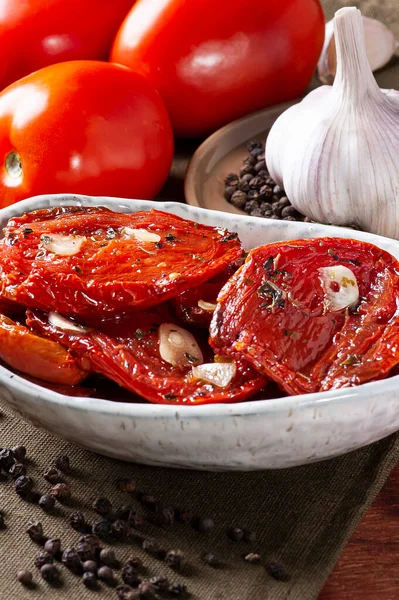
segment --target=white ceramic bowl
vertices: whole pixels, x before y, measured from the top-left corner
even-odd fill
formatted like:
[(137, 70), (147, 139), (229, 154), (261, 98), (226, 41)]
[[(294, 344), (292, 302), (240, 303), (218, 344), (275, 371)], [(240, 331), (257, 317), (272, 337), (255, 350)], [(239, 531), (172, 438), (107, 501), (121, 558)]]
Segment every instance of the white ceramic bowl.
[[(378, 440), (399, 429), (399, 376), (349, 389), (242, 403), (195, 406), (182, 406), (118, 403), (102, 399), (69, 397), (53, 392), (27, 381), (0, 366), (0, 393), (23, 417), (59, 436), (86, 448), (112, 457), (149, 464), (212, 470), (280, 468), (303, 464), (342, 454)], [(0, 226), (4, 226), (10, 217), (35, 209), (58, 205), (103, 205), (122, 212), (132, 212), (157, 208), (206, 224), (225, 227), (237, 232), (246, 248), (278, 240), (326, 236), (352, 237), (373, 243), (399, 257), (399, 242), (385, 238), (352, 230), (304, 223), (287, 222), (232, 215), (178, 204), (65, 195), (55, 195), (32, 198), (0, 211)]]

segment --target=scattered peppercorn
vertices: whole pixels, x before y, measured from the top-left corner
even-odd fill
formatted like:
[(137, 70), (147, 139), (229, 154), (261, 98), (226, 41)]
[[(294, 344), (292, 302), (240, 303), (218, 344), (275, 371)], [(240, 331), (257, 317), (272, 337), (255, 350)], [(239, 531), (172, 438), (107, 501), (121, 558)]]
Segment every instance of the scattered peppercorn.
[(41, 496), (38, 503), (41, 509), (45, 511), (46, 512), (50, 512), (54, 509), (55, 505), (55, 498), (50, 495), (46, 494), (42, 496)]
[(159, 576), (155, 576), (150, 579), (150, 583), (159, 591), (168, 591), (169, 589), (169, 582), (167, 577), (166, 576), (158, 575)]
[(63, 477), (61, 473), (55, 467), (51, 467), (44, 473), (44, 477), (49, 483), (54, 484), (58, 484), (63, 482)]
[(134, 492), (136, 488), (136, 484), (134, 480), (128, 478), (124, 478), (117, 481), (117, 485), (118, 489), (122, 492), (130, 493)]
[(143, 565), (144, 567), (142, 560), (137, 556), (133, 556), (125, 563), (131, 566), (137, 570), (139, 570), (143, 569)]
[(259, 554), (255, 553), (250, 553), (246, 555), (245, 554), (244, 560), (251, 564), (259, 564), (261, 561), (261, 557)]
[(175, 583), (170, 587), (169, 591), (172, 596), (183, 598), (187, 598), (188, 596), (188, 592), (187, 587), (183, 584), (178, 583)]
[(129, 514), (128, 519), (128, 523), (133, 527), (136, 529), (139, 529), (143, 527), (145, 523), (145, 516), (143, 512), (131, 510)]
[(36, 554), (34, 562), (35, 566), (40, 570), (42, 566), (46, 564), (52, 564), (53, 562), (53, 556), (49, 553), (45, 551), (41, 551)]
[(152, 583), (148, 581), (145, 581), (140, 584), (138, 589), (139, 595), (140, 600), (158, 600), (158, 594), (156, 593), (156, 589)]
[(61, 544), (60, 539), (48, 539), (45, 544), (44, 546), (44, 550), (53, 556), (55, 556), (59, 554), (61, 549)]
[(205, 564), (214, 568), (222, 568), (224, 563), (223, 562), (218, 556), (211, 552), (206, 552), (201, 555), (202, 560)]
[(93, 508), (96, 513), (102, 516), (106, 516), (110, 514), (112, 511), (112, 505), (110, 501), (106, 498), (102, 497), (99, 497), (94, 500), (93, 504)]
[(119, 567), (119, 562), (117, 558), (113, 549), (107, 548), (105, 548), (101, 550), (99, 557), (101, 562), (108, 567), (117, 568)]
[(81, 574), (83, 571), (83, 566), (79, 556), (75, 548), (69, 547), (64, 550), (62, 557), (62, 563), (71, 571), (76, 574)]
[(97, 574), (97, 570), (98, 568), (97, 563), (93, 560), (88, 560), (83, 563), (83, 571), (86, 572), (91, 572)]
[(60, 579), (60, 575), (59, 571), (55, 565), (53, 564), (46, 564), (41, 567), (40, 572), (42, 578), (47, 582), (51, 584), (55, 584), (59, 583)]
[(87, 534), (80, 537), (79, 540), (80, 544), (82, 542), (89, 544), (92, 548), (94, 550), (101, 547), (101, 542), (100, 538), (96, 535), (92, 534)]
[(18, 477), (25, 476), (26, 474), (26, 466), (21, 463), (14, 463), (9, 469), (9, 473), (13, 479), (17, 479)]
[(81, 561), (84, 562), (91, 560), (94, 560), (95, 556), (95, 552), (92, 547), (91, 545), (86, 542), (78, 542), (77, 546), (76, 547), (76, 551)]
[(71, 489), (69, 485), (65, 483), (59, 483), (57, 484), (51, 488), (51, 493), (56, 499), (62, 503), (68, 501), (71, 497)]
[(132, 588), (130, 586), (126, 585), (118, 585), (116, 589), (116, 593), (119, 600), (134, 600), (135, 598), (134, 592)]
[(119, 519), (112, 523), (112, 533), (113, 537), (117, 540), (121, 540), (127, 537), (129, 533), (129, 527), (127, 522), (123, 520)]
[(244, 533), (243, 530), (237, 527), (232, 527), (228, 529), (227, 528), (226, 535), (233, 541), (242, 541), (244, 537)]
[(144, 550), (150, 554), (155, 555), (159, 552), (160, 548), (158, 543), (152, 538), (146, 538), (143, 542), (142, 546), (143, 550)]
[(114, 511), (115, 517), (116, 515), (117, 520), (121, 520), (128, 521), (131, 513), (134, 514), (135, 510), (129, 505), (122, 505), (122, 506), (118, 508)]
[(184, 560), (184, 555), (182, 551), (180, 550), (169, 550), (166, 555), (165, 560), (166, 564), (171, 568), (175, 570), (180, 570), (183, 562)]
[(32, 540), (39, 543), (42, 543), (43, 539), (43, 531), (42, 524), (38, 521), (30, 521), (26, 527), (26, 531)]
[(21, 583), (26, 586), (30, 586), (31, 585), (33, 580), (33, 576), (31, 572), (25, 569), (17, 571), (17, 580)]
[(21, 476), (16, 479), (15, 479), (13, 484), (14, 486), (15, 491), (18, 495), (22, 497), (26, 497), (32, 489), (33, 487), (33, 482), (31, 478), (26, 476)]
[(25, 446), (22, 445), (18, 445), (12, 449), (15, 460), (19, 462), (23, 462), (25, 460), (27, 451), (26, 450)]
[(66, 455), (60, 455), (58, 456), (57, 456), (54, 462), (56, 468), (60, 471), (65, 474), (68, 474), (70, 471), (70, 460), (68, 456)]
[(13, 451), (9, 448), (0, 448), (0, 470), (2, 469), (7, 472), (9, 468), (13, 465), (14, 461), (14, 455)]
[(82, 577), (82, 581), (85, 586), (89, 589), (97, 589), (98, 585), (97, 577), (96, 576), (93, 572), (85, 572)]
[(140, 496), (140, 500), (138, 496), (138, 498), (141, 503), (146, 507), (151, 510), (155, 510), (155, 508), (157, 504), (157, 502), (154, 496), (147, 494), (143, 494), (145, 495)]
[(171, 506), (162, 506), (157, 504), (155, 508), (155, 517), (154, 521), (156, 525), (166, 528), (171, 526), (174, 522), (174, 508)]
[(112, 524), (105, 520), (101, 520), (99, 521), (95, 521), (92, 525), (92, 533), (97, 536), (102, 540), (110, 544), (113, 540), (112, 529)]
[(78, 511), (73, 511), (75, 512), (70, 513), (68, 517), (68, 519), (70, 526), (74, 529), (78, 531), (80, 531), (84, 529), (86, 524), (85, 518), (82, 512)]
[(194, 517), (193, 513), (185, 509), (180, 508), (176, 508), (175, 511), (175, 515), (176, 519), (180, 524), (184, 524), (185, 525), (189, 524), (193, 521), (193, 517)]
[(267, 562), (264, 566), (268, 574), (274, 579), (278, 581), (285, 581), (288, 579), (288, 575), (284, 565), (278, 562)]
[(247, 529), (244, 529), (244, 541), (250, 543), (252, 543), (256, 541), (257, 536), (255, 531)]
[(208, 517), (196, 517), (193, 521), (193, 525), (195, 529), (202, 533), (207, 533), (211, 532), (214, 528), (215, 524), (213, 519)]
[(122, 569), (122, 578), (123, 582), (130, 586), (135, 588), (138, 587), (141, 582), (141, 580), (136, 569), (130, 565), (129, 564), (125, 564)]

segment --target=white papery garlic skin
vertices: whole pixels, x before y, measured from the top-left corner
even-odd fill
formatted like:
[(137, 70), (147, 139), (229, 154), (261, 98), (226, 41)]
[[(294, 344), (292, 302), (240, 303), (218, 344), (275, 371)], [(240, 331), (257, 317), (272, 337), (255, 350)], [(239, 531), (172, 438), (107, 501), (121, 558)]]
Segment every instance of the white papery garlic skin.
[[(363, 16), (363, 21), (365, 37), (367, 58), (373, 72), (383, 67), (390, 61), (399, 45), (392, 31), (379, 21), (374, 19)], [(326, 84), (332, 84), (336, 73), (337, 62), (336, 49), (334, 34), (334, 21), (332, 20), (326, 23), (325, 32), (325, 39), (323, 49), (317, 67), (319, 79)]]
[(273, 125), (266, 142), (266, 162), (272, 178), (283, 188), (294, 207), (303, 214), (318, 222), (340, 225), (356, 225), (367, 231), (399, 239), (399, 92), (392, 90), (382, 90), (378, 87), (368, 63), (364, 40), (363, 22), (360, 11), (353, 7), (340, 9), (336, 14), (334, 22), (337, 51), (337, 74), (333, 86), (323, 86), (308, 94), (303, 101), (284, 112)]

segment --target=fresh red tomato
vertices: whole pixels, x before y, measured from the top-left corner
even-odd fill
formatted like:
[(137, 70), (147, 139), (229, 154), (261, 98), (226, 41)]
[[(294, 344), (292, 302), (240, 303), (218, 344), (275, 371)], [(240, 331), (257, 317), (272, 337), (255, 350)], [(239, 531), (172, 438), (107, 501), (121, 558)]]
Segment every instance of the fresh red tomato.
[(78, 366), (76, 361), (64, 347), (55, 341), (49, 340), (34, 334), (25, 326), (19, 325), (4, 315), (0, 315), (0, 358), (13, 368), (34, 377), (51, 383), (70, 386), (77, 384), (87, 377), (88, 372)]
[[(188, 354), (188, 364), (184, 366), (173, 366), (162, 358), (160, 352), (159, 327), (166, 322), (173, 324), (173, 317), (165, 306), (158, 306), (139, 313), (105, 321), (99, 324), (98, 328), (80, 332), (60, 328), (50, 323), (46, 314), (38, 311), (28, 311), (27, 323), (34, 329), (60, 343), (70, 350), (77, 360), (94, 371), (104, 375), (130, 391), (154, 403), (179, 404), (201, 404), (243, 401), (252, 396), (266, 385), (266, 380), (243, 361), (237, 361), (235, 374), (231, 381), (221, 387), (199, 379), (193, 379), (190, 375), (191, 363), (195, 364), (196, 357)], [(213, 354), (208, 346), (209, 357), (213, 361)]]
[(122, 21), (134, 3), (133, 0), (0, 0), (0, 89), (36, 70), (51, 64), (70, 60), (85, 59), (106, 60), (115, 34)]
[(27, 197), (47, 193), (76, 193), (149, 199), (155, 196), (167, 178), (173, 155), (173, 136), (168, 115), (158, 92), (141, 76), (124, 67), (96, 61), (73, 61), (50, 66), (31, 74), (10, 86), (0, 94), (0, 159), (2, 163), (0, 179), (0, 208)]
[[(356, 385), (386, 377), (399, 362), (398, 310), (399, 298), (399, 263), (394, 257), (377, 247), (357, 240), (320, 238), (320, 239), (283, 242), (260, 247), (250, 253), (246, 263), (229, 281), (220, 294), (211, 325), (211, 342), (215, 351), (247, 360), (258, 370), (280, 384), (290, 394), (319, 391)], [(354, 290), (357, 299), (354, 303), (346, 304)]]
[(182, 136), (201, 135), (249, 112), (300, 96), (309, 83), (318, 61), (324, 38), (324, 19), (319, 0), (230, 0), (226, 2), (211, 0), (138, 0), (121, 26), (112, 49), (111, 60), (128, 66), (145, 75), (161, 93), (169, 112), (176, 134)]
[(97, 315), (118, 314), (157, 304), (201, 283), (224, 270), (227, 266), (241, 256), (242, 250), (237, 234), (195, 223), (172, 214), (154, 210), (129, 214), (118, 213), (105, 208), (74, 206), (35, 211), (11, 220), (4, 231), (5, 236), (0, 244), (0, 280), (3, 297), (24, 306), (53, 310), (65, 314), (93, 316), (93, 309)]

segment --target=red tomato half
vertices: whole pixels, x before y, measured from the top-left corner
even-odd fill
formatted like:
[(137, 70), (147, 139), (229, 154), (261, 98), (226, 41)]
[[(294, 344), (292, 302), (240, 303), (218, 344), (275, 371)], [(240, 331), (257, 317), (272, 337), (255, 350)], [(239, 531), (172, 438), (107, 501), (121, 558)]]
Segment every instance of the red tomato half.
[(318, 0), (138, 0), (121, 26), (112, 49), (111, 60), (130, 67), (146, 76), (160, 92), (168, 109), (176, 134), (182, 136), (201, 135), (249, 112), (290, 99), (297, 98), (304, 92), (314, 72), (322, 47), (324, 36), (324, 15)]
[(134, 3), (134, 0), (1, 0), (0, 7), (0, 90), (30, 73), (48, 65), (69, 60), (86, 59), (106, 60), (115, 34), (121, 22)]
[[(102, 374), (129, 390), (154, 403), (179, 404), (202, 404), (244, 401), (265, 386), (266, 380), (255, 371), (246, 363), (237, 361), (235, 378), (225, 387), (221, 388), (202, 381), (190, 379), (189, 374), (191, 367), (176, 367), (163, 360), (160, 355), (158, 333), (159, 326), (166, 322), (173, 323), (173, 318), (164, 305), (121, 318), (105, 321), (96, 328), (82, 333), (61, 329), (50, 324), (45, 314), (38, 311), (28, 311), (27, 323), (33, 328), (59, 342), (71, 351), (76, 358), (94, 371)], [(210, 363), (213, 358), (212, 352), (208, 349)]]
[[(243, 358), (291, 394), (320, 391), (357, 385), (386, 377), (399, 362), (399, 263), (394, 257), (377, 247), (357, 240), (320, 238), (320, 239), (283, 242), (260, 247), (250, 253), (244, 266), (229, 281), (221, 292), (211, 325), (211, 343), (216, 352)], [(348, 268), (357, 281), (359, 296), (357, 304), (342, 308), (333, 308), (328, 304), (319, 269), (334, 267), (338, 265)], [(353, 282), (348, 277), (330, 282), (329, 295), (342, 294)]]
[(173, 155), (173, 137), (169, 118), (160, 96), (143, 77), (124, 67), (96, 61), (74, 61), (53, 65), (36, 72), (13, 84), (0, 94), (0, 160), (2, 164), (0, 179), (0, 208), (27, 197), (47, 193), (76, 193), (149, 199), (154, 197), (167, 178)]

